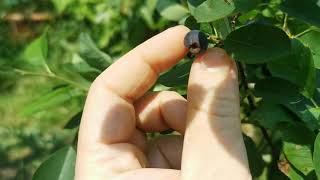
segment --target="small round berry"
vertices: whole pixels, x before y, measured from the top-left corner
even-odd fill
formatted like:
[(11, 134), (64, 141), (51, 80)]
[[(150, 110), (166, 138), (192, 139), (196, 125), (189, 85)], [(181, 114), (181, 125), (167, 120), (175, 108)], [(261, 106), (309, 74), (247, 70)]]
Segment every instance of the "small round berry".
[(185, 37), (184, 40), (184, 46), (189, 49), (190, 53), (195, 54), (203, 53), (207, 49), (208, 45), (208, 43), (207, 36), (202, 32), (198, 30), (193, 30), (189, 32), (188, 32)]

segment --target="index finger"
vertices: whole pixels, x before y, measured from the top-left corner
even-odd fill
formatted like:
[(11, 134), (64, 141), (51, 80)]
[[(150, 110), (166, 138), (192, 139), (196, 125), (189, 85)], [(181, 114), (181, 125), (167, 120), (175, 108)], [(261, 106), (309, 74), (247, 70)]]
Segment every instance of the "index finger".
[(137, 47), (122, 57), (102, 73), (95, 81), (91, 87), (87, 98), (80, 129), (80, 142), (82, 137), (87, 140), (84, 141), (89, 142), (102, 140), (108, 143), (125, 142), (130, 136), (135, 126), (135, 116), (133, 107), (131, 103), (136, 99), (143, 95), (154, 83), (160, 73), (173, 66), (184, 57), (188, 50), (183, 44), (184, 35), (190, 30), (184, 26), (176, 26), (165, 31), (153, 37)]
[(98, 81), (107, 88), (114, 92), (125, 99), (130, 101), (138, 98), (146, 92), (154, 83), (159, 73), (164, 71), (174, 65), (184, 57), (188, 50), (183, 44), (183, 40), (186, 33), (190, 30), (184, 26), (176, 26), (167, 30), (148, 40), (131, 51), (121, 58), (107, 69), (99, 76)]

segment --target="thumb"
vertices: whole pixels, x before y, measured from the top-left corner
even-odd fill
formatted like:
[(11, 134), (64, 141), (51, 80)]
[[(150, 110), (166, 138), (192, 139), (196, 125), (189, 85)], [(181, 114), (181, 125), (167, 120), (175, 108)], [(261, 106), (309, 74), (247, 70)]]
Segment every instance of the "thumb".
[(240, 127), (240, 115), (239, 95), (237, 77), (237, 72), (235, 64), (227, 54), (221, 48), (214, 48), (208, 50), (205, 54), (198, 57), (193, 64), (191, 69), (188, 87), (188, 112), (186, 132), (185, 133), (181, 172), (182, 180), (190, 180), (199, 179), (203, 180), (222, 179), (230, 179), (247, 180), (251, 178), (248, 166), (247, 157)]

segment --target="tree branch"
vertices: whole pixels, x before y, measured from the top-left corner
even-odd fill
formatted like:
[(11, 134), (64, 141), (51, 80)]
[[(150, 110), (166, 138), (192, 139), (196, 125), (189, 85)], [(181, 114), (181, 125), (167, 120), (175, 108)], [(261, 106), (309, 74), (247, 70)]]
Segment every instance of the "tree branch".
[[(254, 111), (256, 108), (255, 101), (253, 96), (249, 91), (248, 83), (245, 72), (245, 68), (243, 64), (239, 62), (237, 62), (237, 64), (239, 71), (239, 75), (243, 86), (247, 95), (247, 97), (249, 105), (250, 111)], [(257, 125), (261, 131), (263, 135), (263, 136), (266, 140), (271, 149), (272, 156), (275, 157), (276, 157), (276, 152), (272, 142), (272, 140), (267, 131), (263, 126), (259, 125)], [(250, 116), (250, 113), (249, 114)]]

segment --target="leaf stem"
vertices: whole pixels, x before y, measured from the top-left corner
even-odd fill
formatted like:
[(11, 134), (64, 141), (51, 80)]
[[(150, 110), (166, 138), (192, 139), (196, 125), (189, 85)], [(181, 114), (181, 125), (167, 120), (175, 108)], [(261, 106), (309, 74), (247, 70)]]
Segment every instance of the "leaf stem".
[(207, 38), (212, 40), (217, 43), (218, 43), (222, 40), (217, 36), (213, 35), (211, 35)]
[(22, 75), (24, 75), (39, 76), (46, 77), (56, 79), (62, 81), (71, 85), (84, 91), (88, 91), (88, 87), (86, 87), (73, 81), (57, 75), (52, 72), (53, 71), (48, 71), (48, 73), (40, 73), (27, 71), (20, 69), (14, 69), (14, 72), (18, 73)]
[(283, 25), (282, 29), (286, 32), (289, 37), (292, 38), (293, 37), (288, 27), (287, 20), (288, 22), (288, 16), (285, 12), (284, 16)]
[(51, 70), (47, 63), (44, 63), (46, 71), (51, 75), (55, 74), (51, 71)]
[(217, 30), (212, 22), (209, 23), (209, 24), (214, 33), (214, 35), (209, 36), (209, 38), (214, 37), (215, 39), (219, 39), (218, 31)]
[(301, 32), (296, 35), (293, 36), (293, 38), (296, 38), (301, 36), (309, 32), (314, 30), (315, 29), (311, 27)]
[(314, 99), (315, 98), (310, 98), (310, 100), (312, 103), (316, 108), (320, 108), (319, 107), (317, 103)]
[(87, 92), (89, 89), (89, 88), (80, 84), (76, 83), (76, 82), (65, 78), (57, 75), (55, 74), (54, 73), (51, 77), (65, 82), (71, 85), (73, 85), (73, 86), (78, 88), (82, 90)]

